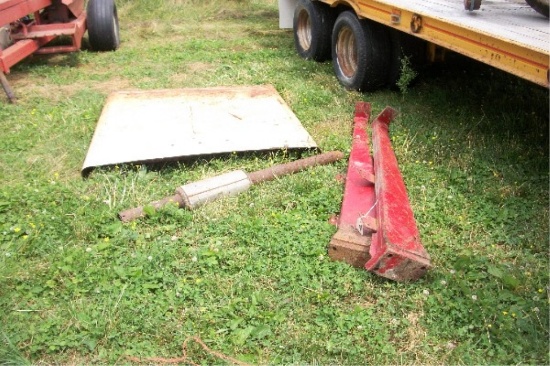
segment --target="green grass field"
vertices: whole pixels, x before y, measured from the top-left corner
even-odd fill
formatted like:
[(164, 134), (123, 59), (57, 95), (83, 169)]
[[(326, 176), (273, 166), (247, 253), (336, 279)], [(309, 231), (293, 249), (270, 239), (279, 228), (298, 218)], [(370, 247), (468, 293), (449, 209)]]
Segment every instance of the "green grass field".
[[(295, 53), (292, 31), (278, 29), (277, 0), (207, 1), (177, 1), (117, 0), (122, 42), (117, 52), (93, 53), (85, 42), (83, 52), (67, 55), (35, 56), (16, 65), (8, 77), (18, 97), (17, 104), (0, 103), (0, 364), (134, 364), (136, 358), (183, 356), (182, 343), (190, 337), (199, 337), (211, 351), (192, 341), (186, 347), (188, 363), (213, 364), (232, 362), (217, 357), (214, 352), (251, 364), (549, 364), (549, 90), (458, 56), (422, 70), (416, 84), (403, 92), (387, 90), (363, 94), (344, 90), (333, 75), (331, 62), (318, 63), (301, 60)], [(387, 105), (400, 111), (391, 128), (392, 140), (423, 242), (435, 266), (419, 282), (397, 283), (328, 259), (326, 247), (336, 229), (327, 220), (340, 210), (344, 185), (336, 176), (346, 173), (346, 160), (261, 184), (236, 197), (222, 199), (190, 212), (170, 207), (127, 225), (118, 221), (117, 212), (170, 195), (178, 185), (237, 169), (252, 171), (299, 158), (299, 153), (286, 151), (225, 156), (160, 166), (128, 165), (94, 170), (86, 180), (79, 173), (108, 93), (121, 90), (272, 84), (322, 149), (350, 152), (354, 105), (359, 101), (371, 102), (375, 116)]]

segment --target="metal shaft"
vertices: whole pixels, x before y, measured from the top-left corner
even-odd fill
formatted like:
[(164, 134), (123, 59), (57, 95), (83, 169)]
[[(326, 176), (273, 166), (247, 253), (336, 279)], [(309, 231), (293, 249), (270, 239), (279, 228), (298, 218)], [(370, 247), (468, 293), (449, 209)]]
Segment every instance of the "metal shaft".
[(15, 94), (14, 93), (4, 73), (0, 71), (0, 82), (8, 98), (10, 103), (14, 103), (16, 100)]
[(272, 167), (250, 173), (248, 173), (248, 177), (253, 184), (276, 179), (277, 177), (298, 172), (307, 168), (318, 165), (322, 165), (331, 163), (341, 159), (345, 156), (341, 151), (333, 151), (298, 160), (288, 163), (276, 165)]
[[(246, 174), (251, 184), (253, 184), (275, 179), (280, 176), (295, 173), (313, 166), (327, 164), (331, 163), (343, 158), (344, 154), (338, 151), (333, 151), (302, 159), (289, 163), (276, 165), (262, 170)], [(212, 182), (212, 178), (200, 181), (195, 184), (190, 184), (178, 188), (175, 195), (167, 197), (161, 200), (152, 202), (150, 205), (157, 209), (162, 207), (172, 202), (176, 203), (181, 208), (185, 207), (189, 209), (195, 208), (198, 205), (190, 204), (188, 195), (189, 187), (197, 185), (203, 186), (209, 181), (209, 191), (217, 187), (210, 187)], [(144, 206), (141, 206), (120, 212), (118, 216), (125, 223), (144, 216)], [(225, 189), (221, 185), (220, 190)], [(219, 197), (224, 196), (221, 193)]]
[[(135, 208), (134, 208), (123, 211), (119, 213), (119, 217), (121, 221), (125, 222), (129, 222), (136, 219), (144, 216), (145, 214), (144, 210), (144, 206), (140, 206)], [(178, 193), (172, 196), (166, 197), (158, 201), (151, 202), (150, 205), (156, 209), (158, 209), (170, 203), (175, 203), (180, 208), (184, 207), (184, 203), (182, 198)]]

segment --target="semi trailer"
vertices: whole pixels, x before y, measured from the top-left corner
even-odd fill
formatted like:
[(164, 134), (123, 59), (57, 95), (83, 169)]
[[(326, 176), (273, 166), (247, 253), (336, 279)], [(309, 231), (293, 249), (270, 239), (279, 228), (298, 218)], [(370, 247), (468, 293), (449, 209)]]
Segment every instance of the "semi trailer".
[(279, 23), (282, 28), (292, 28), (297, 52), (302, 58), (318, 61), (332, 60), (335, 75), (343, 86), (351, 90), (371, 91), (389, 84), (397, 84), (408, 67), (413, 69), (424, 62), (441, 60), (448, 51), (455, 52), (502, 70), (544, 87), (549, 88), (550, 32), (548, 13), (548, 0), (528, 0), (536, 3), (535, 8), (523, 0), (471, 0), (423, 0), (279, 0)]

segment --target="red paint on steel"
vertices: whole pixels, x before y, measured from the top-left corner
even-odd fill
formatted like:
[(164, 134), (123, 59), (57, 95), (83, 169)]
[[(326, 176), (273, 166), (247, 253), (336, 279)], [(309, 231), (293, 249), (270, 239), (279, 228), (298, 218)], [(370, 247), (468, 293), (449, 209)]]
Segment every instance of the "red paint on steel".
[(67, 23), (42, 24), (26, 26), (19, 32), (14, 32), (10, 35), (13, 40), (26, 39), (34, 39), (49, 36), (63, 36), (61, 35), (72, 36), (77, 30), (77, 28), (84, 28), (86, 19), (82, 14), (79, 18)]
[(5, 1), (0, 1), (0, 27), (11, 23), (30, 14), (38, 11), (52, 4), (52, 0), (9, 0)]
[(366, 129), (370, 117), (371, 109), (371, 104), (361, 102), (356, 104), (353, 133), (352, 147), (349, 159), (343, 201), (339, 221), (339, 227), (356, 227), (357, 220), (371, 210), (371, 214), (374, 216), (374, 210), (371, 209), (375, 203), (374, 192), (374, 185), (366, 178), (373, 175), (372, 159), (370, 152), (368, 137)]
[[(46, 53), (73, 52), (81, 49), (81, 42), (86, 30), (86, 15), (84, 11), (84, 0), (62, 0), (63, 5), (68, 7), (74, 17), (70, 21), (47, 24), (42, 23), (43, 10), (53, 4), (53, 0), (0, 0), (0, 26), (12, 25), (10, 36), (14, 43), (5, 49), (0, 49), (0, 71), (8, 74), (12, 66), (34, 53)], [(72, 36), (72, 45), (68, 45), (44, 47), (48, 42), (61, 35)], [(49, 8), (52, 14), (65, 14), (64, 9), (58, 8)], [(30, 14), (34, 14), (34, 20), (26, 23), (20, 20)]]
[(11, 67), (26, 57), (34, 53), (41, 47), (56, 37), (52, 36), (50, 37), (44, 37), (36, 40), (30, 39), (26, 40), (22, 40), (17, 42), (5, 50), (0, 50), (0, 63), (1, 71), (8, 73)]
[(389, 134), (389, 124), (398, 112), (388, 107), (372, 122), (372, 136), (375, 178), (375, 189), (377, 202), (376, 209), (378, 224), (378, 231), (373, 234), (370, 250), (371, 259), (365, 265), (366, 269), (393, 280), (413, 280), (422, 276), (430, 265), (430, 258), (421, 243), (413, 212), (409, 202), (405, 185), (394, 153), (392, 149)]
[(78, 18), (66, 24), (54, 24), (50, 25), (52, 28), (51, 32), (57, 32), (55, 26), (63, 25), (70, 30), (69, 35), (72, 35), (72, 45), (62, 46), (49, 46), (40, 48), (36, 53), (39, 54), (65, 53), (70, 52), (75, 52), (80, 50), (84, 34), (86, 31), (86, 16), (83, 12)]
[(369, 149), (368, 137), (366, 129), (370, 116), (371, 108), (370, 103), (356, 103), (352, 140), (352, 147), (349, 159), (342, 206), (337, 224), (338, 229), (331, 239), (328, 248), (328, 254), (331, 259), (345, 262), (355, 267), (362, 268), (369, 258), (370, 235), (361, 235), (357, 229), (357, 221), (370, 210), (371, 214), (375, 211), (371, 209), (374, 203), (374, 187), (372, 181), (372, 159)]

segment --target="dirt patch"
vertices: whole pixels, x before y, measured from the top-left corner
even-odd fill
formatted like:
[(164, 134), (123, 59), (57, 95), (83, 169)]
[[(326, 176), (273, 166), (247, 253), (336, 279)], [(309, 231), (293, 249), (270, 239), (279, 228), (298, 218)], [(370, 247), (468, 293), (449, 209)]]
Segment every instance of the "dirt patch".
[(115, 91), (131, 88), (131, 84), (127, 79), (116, 78), (101, 82), (89, 81), (82, 83), (78, 83), (66, 85), (41, 84), (35, 83), (30, 76), (25, 76), (21, 74), (14, 78), (10, 78), (10, 82), (15, 94), (18, 99), (36, 98), (37, 97), (49, 99), (55, 102), (70, 98), (83, 90), (92, 89), (98, 92), (108, 94)]
[(215, 69), (212, 65), (212, 64), (204, 62), (193, 62), (188, 64), (187, 65), (187, 70), (191, 73), (199, 73), (209, 71), (211, 71)]
[(424, 327), (420, 323), (420, 319), (424, 316), (423, 312), (409, 312), (406, 316), (409, 323), (407, 330), (407, 336), (403, 345), (404, 352), (414, 354), (415, 361), (423, 363), (430, 358), (422, 349), (421, 345), (426, 344), (427, 333)]
[(133, 89), (132, 85), (129, 80), (120, 78), (114, 78), (107, 81), (99, 82), (93, 84), (92, 88), (100, 92), (107, 93), (128, 89)]

